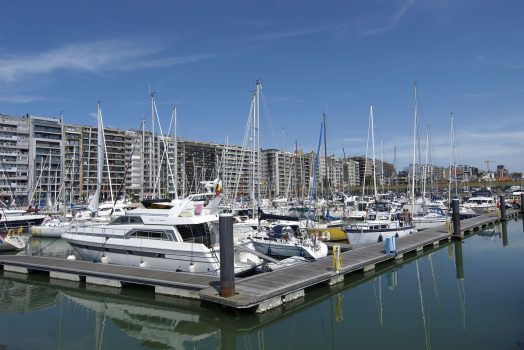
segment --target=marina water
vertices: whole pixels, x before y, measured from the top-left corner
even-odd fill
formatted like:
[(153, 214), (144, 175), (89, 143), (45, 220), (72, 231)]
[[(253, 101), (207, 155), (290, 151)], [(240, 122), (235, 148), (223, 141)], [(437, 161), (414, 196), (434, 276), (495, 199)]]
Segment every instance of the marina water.
[[(46, 276), (37, 274), (25, 275), (1, 271), (0, 276), (0, 349), (285, 349), (524, 349), (524, 262), (524, 224), (520, 219), (497, 225), (468, 237), (463, 241), (454, 241), (423, 253), (404, 256), (403, 263), (378, 265), (376, 271), (348, 275), (342, 284), (332, 287), (317, 287), (306, 291), (306, 297), (282, 308), (260, 315), (226, 312), (216, 307), (194, 301), (155, 295), (152, 290), (133, 287), (120, 290), (74, 282), (51, 280)], [(42, 240), (30, 238), (27, 254), (65, 257), (72, 251), (62, 240)]]

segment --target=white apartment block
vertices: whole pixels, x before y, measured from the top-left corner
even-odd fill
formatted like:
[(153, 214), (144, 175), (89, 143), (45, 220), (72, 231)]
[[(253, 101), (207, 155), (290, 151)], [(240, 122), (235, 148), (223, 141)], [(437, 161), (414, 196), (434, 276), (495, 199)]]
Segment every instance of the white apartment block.
[(8, 116), (0, 114), (0, 158), (1, 162), (0, 167), (0, 199), (4, 204), (17, 206), (24, 205), (28, 205), (27, 200), (29, 193), (29, 149), (30, 119), (26, 117), (21, 118)]

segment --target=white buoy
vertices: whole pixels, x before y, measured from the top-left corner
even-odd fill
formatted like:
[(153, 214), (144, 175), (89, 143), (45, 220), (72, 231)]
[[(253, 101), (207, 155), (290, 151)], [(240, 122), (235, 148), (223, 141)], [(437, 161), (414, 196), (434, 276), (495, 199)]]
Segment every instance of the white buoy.
[(190, 263), (188, 270), (190, 273), (194, 273), (195, 271), (195, 265), (192, 263)]
[(65, 259), (70, 260), (76, 260), (76, 256), (74, 255), (70, 255)]
[(102, 256), (101, 259), (101, 263), (106, 264), (108, 263), (108, 257), (106, 256)]

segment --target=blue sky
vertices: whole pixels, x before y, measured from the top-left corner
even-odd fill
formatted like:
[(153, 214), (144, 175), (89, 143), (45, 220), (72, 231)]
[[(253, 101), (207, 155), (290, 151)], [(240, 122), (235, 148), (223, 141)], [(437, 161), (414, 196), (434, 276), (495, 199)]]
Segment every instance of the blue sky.
[(305, 150), (316, 149), (322, 113), (328, 111), (328, 154), (362, 155), (366, 151), (369, 105), (374, 107), (377, 158), (382, 140), (384, 161), (393, 162), (393, 147), (397, 146), (397, 163), (400, 169), (410, 163), (413, 122), (413, 81), (417, 81), (421, 139), (430, 125), (434, 163), (448, 165), (450, 113), (455, 113), (457, 162), (486, 169), (485, 160), (491, 160), (490, 169), (501, 163), (512, 171), (524, 171), (524, 2), (519, 0), (481, 1), (463, 0), (271, 1), (128, 1), (6, 1), (1, 4), (2, 30), (0, 34), (0, 114), (58, 116), (62, 110), (67, 123), (93, 124), (97, 101), (101, 101), (105, 125), (120, 128), (139, 128), (141, 114), (149, 115), (149, 87), (156, 92), (158, 109), (166, 130), (173, 105), (178, 105), (178, 136), (198, 140), (241, 144), (248, 116), (251, 93), (258, 78), (263, 83), (262, 144), (266, 147), (282, 147), (282, 128), (285, 147), (290, 150), (295, 140)]

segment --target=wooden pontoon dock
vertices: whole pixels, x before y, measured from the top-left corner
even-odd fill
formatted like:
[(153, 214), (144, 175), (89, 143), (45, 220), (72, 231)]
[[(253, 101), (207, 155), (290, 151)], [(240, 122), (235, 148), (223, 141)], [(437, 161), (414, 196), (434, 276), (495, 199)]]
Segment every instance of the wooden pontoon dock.
[[(143, 268), (43, 257), (16, 255), (0, 255), (0, 264), (6, 272), (31, 273), (37, 271), (48, 273), (50, 278), (75, 281), (121, 288), (134, 285), (142, 285), (154, 287), (155, 293), (199, 300), (238, 310), (246, 310), (259, 313), (264, 312), (305, 296), (307, 288), (319, 285), (335, 285), (344, 281), (344, 276), (356, 272), (364, 272), (374, 270), (376, 265), (390, 261), (400, 263), (406, 254), (421, 252), (426, 248), (433, 248), (454, 238), (451, 227), (443, 227), (424, 231), (396, 239), (396, 254), (385, 254), (385, 243), (379, 243), (355, 249), (345, 246), (340, 254), (342, 263), (339, 270), (335, 272), (332, 255), (310, 262), (286, 267), (270, 272), (258, 274), (248, 277), (235, 279), (235, 295), (226, 298), (220, 296), (220, 279), (216, 277), (177, 272), (153, 270)], [(495, 212), (460, 221), (461, 235), (455, 235), (458, 239), (503, 221)], [(507, 210), (505, 214), (506, 218), (517, 217), (518, 210)]]

